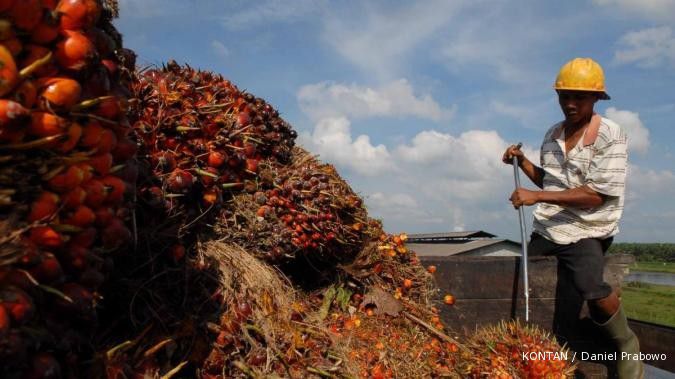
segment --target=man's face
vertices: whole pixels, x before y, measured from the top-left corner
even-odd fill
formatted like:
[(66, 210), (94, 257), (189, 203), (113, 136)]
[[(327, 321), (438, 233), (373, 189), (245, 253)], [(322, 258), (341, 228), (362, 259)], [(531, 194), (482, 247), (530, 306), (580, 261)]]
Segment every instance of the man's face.
[(598, 96), (595, 92), (582, 91), (560, 90), (558, 93), (561, 109), (565, 116), (566, 123), (577, 124), (592, 117), (594, 104), (598, 100)]

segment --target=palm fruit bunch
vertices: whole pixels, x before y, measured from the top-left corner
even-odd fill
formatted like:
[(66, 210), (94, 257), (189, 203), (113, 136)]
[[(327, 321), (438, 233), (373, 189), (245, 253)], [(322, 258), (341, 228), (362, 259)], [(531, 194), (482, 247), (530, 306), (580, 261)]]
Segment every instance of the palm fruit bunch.
[[(302, 149), (293, 149), (297, 134), (272, 106), (261, 99), (241, 91), (222, 76), (180, 65), (172, 60), (161, 69), (145, 70), (134, 82), (134, 92), (139, 101), (131, 111), (137, 118), (134, 127), (142, 142), (140, 154), (145, 165), (139, 189), (139, 200), (155, 214), (161, 208), (171, 221), (165, 230), (154, 235), (172, 236), (181, 244), (190, 238), (190, 232), (202, 225), (219, 225), (216, 235), (241, 244), (260, 257), (274, 263), (291, 260), (298, 254), (325, 256), (345, 256), (357, 246), (365, 232), (366, 213), (361, 201), (339, 177), (332, 166), (320, 164)], [(176, 244), (172, 243), (165, 249), (172, 250)]]
[(89, 335), (96, 323), (95, 307), (99, 297), (97, 290), (110, 270), (112, 252), (130, 242), (132, 236), (128, 225), (132, 213), (125, 195), (135, 181), (133, 165), (129, 164), (136, 151), (136, 144), (130, 137), (131, 128), (124, 111), (129, 91), (125, 87), (135, 63), (132, 52), (122, 49), (120, 37), (110, 23), (116, 11), (114, 1), (84, 0), (1, 0), (0, 5), (0, 224), (6, 232), (0, 240), (0, 362), (0, 377), (57, 377), (76, 374), (76, 363), (89, 354)]
[(144, 180), (139, 185), (140, 200), (154, 211), (158, 209), (166, 211), (169, 215), (180, 228), (182, 235), (202, 224), (190, 222), (199, 217), (209, 221), (203, 213), (217, 214), (232, 191), (238, 191), (255, 184), (259, 177), (261, 160), (267, 159), (277, 162), (288, 162), (296, 134), (271, 106), (264, 101), (241, 91), (221, 76), (208, 72), (195, 70), (187, 66), (182, 67), (173, 61), (161, 69), (149, 69), (138, 75), (132, 87), (139, 102), (132, 109), (135, 121), (134, 128), (141, 141), (140, 156), (143, 160)]
[(240, 192), (233, 197), (232, 206), (222, 215), (216, 233), (244, 247), (261, 258), (273, 263), (293, 261), (297, 256), (302, 256), (318, 264), (325, 263), (331, 267), (336, 262), (347, 262), (354, 258), (370, 237), (369, 219), (361, 198), (357, 196), (340, 176), (332, 165), (321, 163), (302, 148), (295, 147), (289, 165), (262, 164), (270, 177), (269, 181), (263, 176), (255, 190)]
[(497, 325), (485, 327), (477, 331), (466, 343), (469, 348), (461, 369), (467, 377), (476, 378), (569, 378), (574, 376), (575, 364), (571, 363), (572, 355), (568, 349), (557, 344), (554, 338), (537, 327), (523, 325), (516, 321), (504, 321)]

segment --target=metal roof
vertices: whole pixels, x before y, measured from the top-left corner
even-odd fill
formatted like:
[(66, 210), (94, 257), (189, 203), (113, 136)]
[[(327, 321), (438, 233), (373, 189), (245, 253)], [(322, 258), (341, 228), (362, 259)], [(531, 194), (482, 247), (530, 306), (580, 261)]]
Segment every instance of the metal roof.
[(408, 241), (411, 242), (444, 241), (456, 239), (483, 238), (492, 238), (496, 237), (495, 235), (488, 233), (484, 231), (464, 231), (460, 232), (431, 233), (419, 234), (408, 234)]
[(406, 247), (416, 252), (418, 256), (452, 256), (461, 254), (481, 248), (497, 244), (504, 243), (512, 246), (518, 248), (521, 246), (517, 243), (507, 239), (486, 239), (482, 240), (473, 240), (462, 243), (449, 243), (445, 244), (441, 243), (406, 243)]

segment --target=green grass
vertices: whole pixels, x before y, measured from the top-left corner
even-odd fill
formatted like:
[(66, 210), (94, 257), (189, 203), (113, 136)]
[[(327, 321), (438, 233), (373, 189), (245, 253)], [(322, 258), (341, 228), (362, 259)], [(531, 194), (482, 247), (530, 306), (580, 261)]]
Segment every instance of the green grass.
[(635, 264), (630, 266), (631, 271), (632, 270), (647, 271), (652, 272), (656, 272), (675, 273), (675, 262), (635, 262)]
[(622, 290), (622, 300), (627, 316), (634, 319), (675, 327), (675, 286), (658, 285), (635, 282), (624, 283)]

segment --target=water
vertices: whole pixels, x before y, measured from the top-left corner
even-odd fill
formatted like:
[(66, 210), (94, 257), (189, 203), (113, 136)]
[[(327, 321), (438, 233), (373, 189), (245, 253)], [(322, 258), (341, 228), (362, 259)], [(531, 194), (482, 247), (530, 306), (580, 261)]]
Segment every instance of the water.
[(673, 273), (648, 272), (642, 271), (635, 271), (631, 270), (629, 274), (623, 278), (624, 282), (633, 282), (633, 281), (652, 284), (662, 285), (666, 285), (675, 286), (675, 274)]

